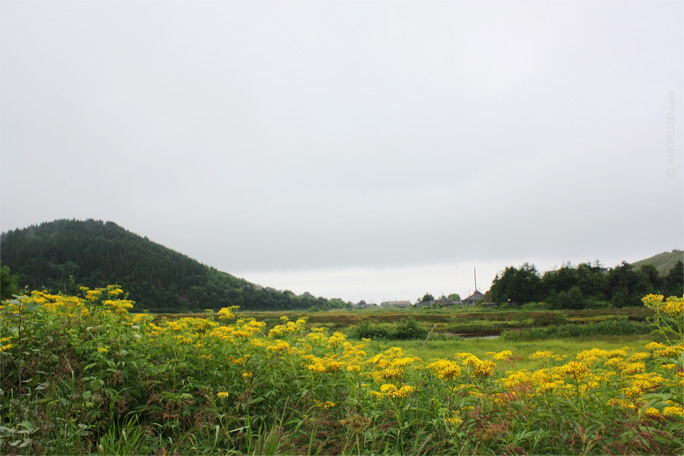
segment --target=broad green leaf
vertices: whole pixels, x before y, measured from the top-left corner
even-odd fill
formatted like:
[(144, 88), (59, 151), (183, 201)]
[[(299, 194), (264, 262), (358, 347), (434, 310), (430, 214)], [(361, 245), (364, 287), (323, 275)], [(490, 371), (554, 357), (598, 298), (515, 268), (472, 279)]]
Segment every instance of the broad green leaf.
[(35, 301), (30, 301), (32, 302), (27, 303), (24, 309), (27, 312), (34, 312), (40, 308), (40, 304)]

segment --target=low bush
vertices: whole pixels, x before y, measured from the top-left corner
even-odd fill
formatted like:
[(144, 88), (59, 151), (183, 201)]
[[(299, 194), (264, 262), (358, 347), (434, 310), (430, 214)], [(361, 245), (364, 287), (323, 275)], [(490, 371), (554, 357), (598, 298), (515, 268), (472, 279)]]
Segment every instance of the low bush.
[(368, 321), (363, 321), (353, 327), (350, 332), (351, 337), (357, 339), (381, 339), (396, 340), (419, 339), (424, 338), (428, 335), (428, 330), (421, 326), (419, 322), (411, 316), (395, 324), (384, 324), (372, 323)]
[(414, 339), (423, 339), (428, 335), (428, 330), (422, 327), (418, 321), (411, 317), (403, 320), (392, 329), (390, 333), (390, 338), (399, 340)]
[(389, 339), (390, 331), (387, 325), (383, 325), (372, 323), (369, 321), (365, 320), (352, 327), (350, 332), (350, 336), (355, 339)]

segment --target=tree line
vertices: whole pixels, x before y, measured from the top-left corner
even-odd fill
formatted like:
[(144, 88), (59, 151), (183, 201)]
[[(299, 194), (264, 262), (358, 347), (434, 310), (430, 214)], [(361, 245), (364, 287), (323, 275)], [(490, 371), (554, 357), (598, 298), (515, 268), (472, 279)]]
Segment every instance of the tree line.
[(663, 276), (653, 265), (647, 264), (637, 268), (625, 262), (616, 267), (609, 269), (603, 267), (597, 262), (593, 264), (583, 263), (576, 266), (565, 264), (561, 268), (540, 274), (534, 265), (526, 263), (517, 268), (510, 266), (496, 276), (489, 292), (489, 298), (494, 302), (520, 304), (531, 302), (547, 302), (552, 308), (569, 309), (640, 306), (642, 297), (648, 294), (662, 294), (666, 296), (682, 296), (684, 292), (684, 266), (681, 260)]
[(96, 288), (112, 284), (119, 284), (136, 303), (134, 311), (147, 310), (154, 312), (177, 312), (200, 311), (237, 305), (246, 310), (316, 308), (340, 307), (347, 304), (336, 300), (296, 295), (292, 292), (261, 289), (245, 280), (204, 265), (188, 257), (126, 230), (112, 222), (96, 221), (59, 220), (3, 233), (0, 239), (0, 253), (4, 267), (8, 267), (16, 277), (16, 281), (20, 287), (76, 294), (81, 286)]

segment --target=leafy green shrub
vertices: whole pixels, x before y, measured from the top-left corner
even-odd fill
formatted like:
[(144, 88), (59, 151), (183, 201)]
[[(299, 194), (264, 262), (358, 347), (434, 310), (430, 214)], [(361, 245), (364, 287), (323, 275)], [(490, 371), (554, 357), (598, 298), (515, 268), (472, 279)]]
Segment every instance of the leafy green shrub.
[(382, 325), (374, 324), (368, 321), (364, 320), (358, 324), (353, 327), (351, 331), (351, 337), (358, 339), (386, 339), (390, 338), (390, 331), (386, 326)]
[(399, 323), (391, 325), (383, 325), (372, 323), (368, 321), (363, 321), (353, 327), (350, 334), (352, 338), (361, 339), (385, 339), (398, 340), (419, 339), (424, 338), (428, 335), (428, 330), (422, 327), (418, 321), (411, 316), (407, 319), (402, 319)]
[(411, 317), (407, 319), (403, 320), (392, 329), (390, 335), (392, 339), (406, 340), (407, 339), (424, 339), (429, 331), (421, 326), (418, 321)]

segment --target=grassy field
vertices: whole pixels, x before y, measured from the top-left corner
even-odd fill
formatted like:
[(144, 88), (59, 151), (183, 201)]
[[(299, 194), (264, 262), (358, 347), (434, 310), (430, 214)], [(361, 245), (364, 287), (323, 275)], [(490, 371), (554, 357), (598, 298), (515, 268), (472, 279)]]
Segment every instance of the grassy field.
[[(304, 317), (312, 327), (324, 327), (334, 331), (348, 332), (351, 327), (365, 321), (377, 324), (394, 324), (409, 318), (416, 319), (427, 331), (433, 328), (436, 334), (472, 336), (499, 335), (504, 331), (518, 330), (561, 323), (581, 324), (595, 321), (618, 320), (644, 321), (653, 314), (653, 310), (646, 307), (635, 307), (615, 309), (558, 310), (501, 310), (478, 307), (454, 307), (435, 309), (365, 309), (349, 311), (336, 310), (311, 312), (301, 311), (280, 311), (244, 312), (243, 316), (265, 322), (268, 328), (278, 324), (283, 315), (293, 321)], [(157, 321), (163, 318), (174, 319), (186, 317), (205, 317), (211, 314), (156, 314)]]
[[(683, 298), (645, 297), (659, 333), (646, 336), (617, 336), (604, 333), (645, 314), (624, 308), (612, 315), (593, 311), (577, 314), (546, 311), (421, 312), (315, 313), (304, 319), (302, 313), (260, 314), (262, 320), (226, 307), (215, 314), (160, 316), (127, 313), (133, 304), (113, 285), (105, 289), (83, 290), (83, 297), (32, 292), (31, 296), (3, 302), (0, 308), (0, 454), (128, 454), (145, 455), (188, 454), (263, 455), (286, 454), (326, 455), (397, 454), (681, 454), (684, 450), (684, 336), (682, 330)], [(413, 340), (356, 340), (326, 325), (338, 325), (351, 335), (364, 316), (374, 318), (368, 323), (415, 330), (414, 320), (424, 335), (437, 324), (473, 323), (522, 322), (541, 325), (524, 330), (563, 328), (570, 318), (580, 318), (593, 336), (531, 341), (459, 337), (438, 332)], [(601, 326), (608, 316), (619, 325)]]
[(599, 346), (606, 350), (641, 348), (653, 340), (651, 336), (602, 336), (595, 338), (567, 339), (552, 339), (540, 341), (510, 342), (505, 341), (500, 338), (463, 338), (431, 339), (426, 343), (421, 340), (394, 340), (390, 341), (380, 340), (372, 341), (367, 344), (368, 352), (373, 354), (380, 353), (393, 346), (401, 348), (407, 355), (419, 357), (426, 361), (443, 358), (453, 358), (454, 354), (464, 352), (471, 353), (484, 359), (487, 353), (498, 353), (505, 350), (510, 350), (512, 355), (506, 362), (506, 368), (510, 370), (531, 369), (539, 367), (539, 363), (530, 360), (530, 355), (538, 351), (551, 351), (555, 354), (572, 359), (576, 354)]

